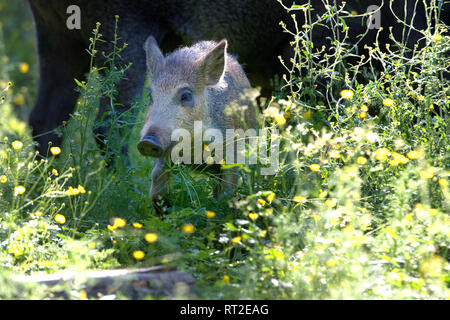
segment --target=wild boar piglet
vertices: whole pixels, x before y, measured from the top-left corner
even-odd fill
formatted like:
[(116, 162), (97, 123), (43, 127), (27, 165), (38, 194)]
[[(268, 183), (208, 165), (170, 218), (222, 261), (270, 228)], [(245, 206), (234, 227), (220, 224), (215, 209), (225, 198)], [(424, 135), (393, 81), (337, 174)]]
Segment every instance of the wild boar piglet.
[[(145, 122), (141, 131), (141, 138), (138, 144), (138, 150), (142, 155), (157, 158), (152, 174), (151, 198), (154, 203), (165, 196), (167, 189), (168, 175), (165, 171), (166, 162), (171, 160), (171, 152), (176, 145), (178, 140), (174, 141), (174, 131), (181, 131), (189, 134), (189, 140), (192, 144), (192, 150), (186, 151), (193, 156), (186, 159), (184, 154), (185, 163), (193, 159), (191, 163), (198, 164), (204, 162), (203, 149), (203, 134), (210, 129), (214, 130), (225, 138), (227, 129), (255, 128), (255, 110), (253, 106), (243, 105), (237, 113), (224, 112), (225, 108), (231, 103), (240, 99), (240, 95), (247, 89), (252, 88), (242, 68), (235, 58), (227, 53), (227, 41), (223, 40), (219, 42), (209, 41), (202, 41), (192, 46), (179, 49), (164, 57), (155, 39), (150, 35), (144, 46), (148, 72), (150, 77), (151, 95)], [(222, 189), (230, 189), (237, 184), (237, 172), (232, 170), (223, 176)], [(241, 114), (244, 118), (237, 116), (235, 114)]]

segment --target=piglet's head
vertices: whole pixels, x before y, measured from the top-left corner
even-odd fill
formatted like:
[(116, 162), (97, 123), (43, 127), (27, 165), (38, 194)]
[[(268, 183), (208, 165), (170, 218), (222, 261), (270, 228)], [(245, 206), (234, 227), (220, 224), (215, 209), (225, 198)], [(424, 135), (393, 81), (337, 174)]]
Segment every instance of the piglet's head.
[(179, 49), (164, 57), (155, 39), (150, 35), (144, 46), (146, 54), (147, 70), (151, 80), (151, 96), (144, 125), (141, 131), (141, 137), (137, 147), (142, 155), (152, 157), (161, 157), (170, 151), (172, 147), (171, 136), (173, 131), (180, 128), (186, 129), (192, 132), (195, 121), (205, 121), (208, 114), (205, 96), (205, 87), (217, 85), (225, 71), (227, 41), (223, 40), (213, 46), (209, 41), (202, 45)]

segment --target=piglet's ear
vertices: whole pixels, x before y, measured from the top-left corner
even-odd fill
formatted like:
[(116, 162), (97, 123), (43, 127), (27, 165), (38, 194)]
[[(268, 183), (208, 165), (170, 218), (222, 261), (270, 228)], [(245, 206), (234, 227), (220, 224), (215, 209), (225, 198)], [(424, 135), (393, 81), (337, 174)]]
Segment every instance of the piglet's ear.
[(210, 50), (201, 58), (197, 61), (198, 67), (198, 78), (199, 82), (205, 86), (214, 85), (218, 83), (224, 72), (225, 68), (226, 60), (227, 40), (223, 39), (225, 40), (220, 41), (217, 45)]
[(156, 40), (153, 36), (149, 36), (146, 41), (144, 45), (144, 49), (146, 53), (146, 58), (147, 68), (150, 75), (151, 76), (155, 73), (158, 67), (158, 66), (162, 64), (164, 60), (164, 57), (158, 45)]

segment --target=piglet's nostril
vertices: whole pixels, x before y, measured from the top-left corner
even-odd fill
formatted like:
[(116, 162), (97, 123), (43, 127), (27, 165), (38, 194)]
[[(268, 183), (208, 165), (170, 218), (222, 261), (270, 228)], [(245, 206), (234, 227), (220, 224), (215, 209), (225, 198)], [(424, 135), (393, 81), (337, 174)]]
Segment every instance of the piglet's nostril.
[(163, 152), (162, 146), (156, 136), (152, 135), (148, 135), (141, 139), (142, 140), (138, 143), (137, 147), (139, 151), (143, 156), (158, 157), (162, 156)]

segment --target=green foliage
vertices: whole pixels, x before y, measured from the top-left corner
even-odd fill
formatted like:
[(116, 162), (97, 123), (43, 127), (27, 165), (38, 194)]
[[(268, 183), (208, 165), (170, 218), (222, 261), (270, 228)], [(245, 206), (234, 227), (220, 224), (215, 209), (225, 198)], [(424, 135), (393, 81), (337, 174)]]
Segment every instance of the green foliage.
[(17, 116), (24, 121), (29, 111), (23, 106), (32, 104), (37, 93), (37, 71), (38, 69), (36, 51), (36, 42), (33, 22), (31, 16), (31, 11), (26, 0), (19, 0), (17, 1), (0, 1), (0, 71), (2, 83), (0, 85), (3, 90), (5, 86), (4, 80), (11, 80), (13, 85), (10, 87), (9, 96), (14, 107), (19, 107), (15, 110)]
[[(346, 42), (344, 17), (347, 9), (330, 7), (324, 15), (313, 18), (308, 8), (295, 6), (287, 9), (296, 14), (304, 14), (308, 22), (304, 28), (287, 29), (287, 23), (281, 27), (292, 34), (296, 55), (290, 62), (282, 61), (287, 72), (282, 81), (275, 81), (280, 88), (271, 99), (258, 98), (262, 108), (258, 126), (279, 129), (281, 136), (280, 163), (274, 176), (259, 175), (258, 167), (240, 167), (240, 185), (235, 195), (226, 194), (216, 199), (211, 196), (219, 181), (217, 177), (174, 165), (170, 167), (170, 215), (156, 216), (148, 196), (152, 163), (138, 155), (135, 146), (143, 120), (147, 96), (140, 98), (127, 113), (120, 115), (110, 108), (106, 152), (100, 152), (92, 134), (100, 97), (106, 96), (114, 107), (117, 84), (128, 66), (120, 58), (119, 38), (102, 39), (100, 24), (94, 29), (88, 50), (92, 58), (91, 69), (85, 80), (75, 79), (74, 86), (81, 92), (78, 105), (70, 120), (57, 130), (65, 136), (61, 154), (49, 145), (49, 157), (43, 160), (34, 151), (29, 131), (13, 112), (15, 93), (8, 81), (16, 82), (14, 74), (7, 71), (14, 63), (0, 70), (0, 119), (0, 265), (0, 298), (30, 298), (45, 295), (36, 288), (24, 289), (8, 280), (8, 274), (149, 266), (163, 264), (175, 265), (194, 275), (197, 280), (197, 298), (298, 299), (444, 299), (449, 297), (449, 145), (450, 82), (444, 75), (449, 66), (448, 26), (436, 26), (429, 19), (429, 29), (422, 31), (427, 44), (408, 55), (401, 41), (383, 54), (377, 44), (369, 49), (369, 56), (359, 56), (356, 63), (348, 61), (356, 54)], [(330, 18), (345, 34), (324, 52), (304, 44), (312, 43), (311, 30)], [(97, 41), (111, 41), (114, 49), (109, 53), (95, 52)], [(0, 59), (5, 58), (12, 34), (7, 32), (8, 36), (0, 41)], [(97, 54), (106, 54), (105, 66), (94, 66)], [(121, 148), (127, 142), (130, 146), (129, 159), (122, 157)], [(35, 56), (22, 56), (23, 52), (13, 58), (35, 62)], [(255, 103), (258, 91), (249, 91), (245, 97)], [(0, 0), (0, 11), (12, 5)], [(381, 72), (371, 67), (380, 64)], [(35, 86), (32, 80), (23, 86)], [(113, 169), (105, 166), (113, 161)], [(33, 65), (28, 72), (35, 74)], [(439, 8), (431, 7), (430, 14)]]

